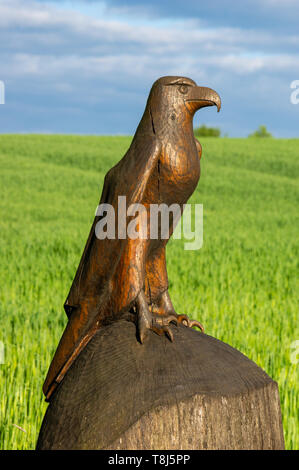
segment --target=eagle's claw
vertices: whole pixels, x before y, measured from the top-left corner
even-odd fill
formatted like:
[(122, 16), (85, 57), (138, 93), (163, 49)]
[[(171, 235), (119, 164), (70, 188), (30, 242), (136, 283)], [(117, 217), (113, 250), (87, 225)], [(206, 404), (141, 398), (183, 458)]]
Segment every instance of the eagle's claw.
[(172, 322), (178, 323), (177, 322), (176, 316), (171, 314), (166, 316), (158, 315), (151, 314), (148, 310), (148, 312), (140, 314), (138, 320), (138, 325), (139, 339), (141, 343), (143, 343), (148, 331), (148, 330), (152, 330), (157, 334), (161, 336), (165, 334), (172, 342), (173, 340), (173, 334), (168, 325)]
[(179, 323), (191, 328), (195, 326), (199, 328), (203, 333), (204, 329), (200, 322), (196, 320), (192, 320), (186, 315), (178, 315), (173, 311), (162, 313), (163, 309), (160, 313), (155, 313), (150, 310), (143, 291), (141, 291), (137, 299), (136, 305), (137, 315), (137, 326), (139, 341), (143, 343), (149, 330), (151, 330), (159, 335), (166, 335), (173, 342), (173, 334), (170, 328), (170, 323), (175, 323), (176, 325)]
[(176, 318), (178, 323), (180, 323), (186, 326), (191, 328), (193, 327), (197, 327), (203, 332), (204, 332), (204, 328), (202, 324), (198, 321), (196, 320), (192, 320), (186, 315), (182, 314), (180, 315), (178, 314)]

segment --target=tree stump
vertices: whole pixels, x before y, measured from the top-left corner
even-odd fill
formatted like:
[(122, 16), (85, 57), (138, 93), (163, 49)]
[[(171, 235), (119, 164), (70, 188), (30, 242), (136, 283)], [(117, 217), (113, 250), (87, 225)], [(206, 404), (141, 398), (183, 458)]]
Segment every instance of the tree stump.
[(277, 384), (258, 366), (234, 348), (212, 337), (183, 326), (171, 326), (174, 336), (173, 344), (165, 337), (160, 337), (150, 331), (147, 339), (142, 346), (136, 339), (136, 326), (127, 320), (121, 320), (99, 330), (71, 367), (62, 382), (52, 396), (43, 421), (36, 449), (92, 449), (137, 450), (263, 449), (284, 449), (284, 443), (279, 396)]

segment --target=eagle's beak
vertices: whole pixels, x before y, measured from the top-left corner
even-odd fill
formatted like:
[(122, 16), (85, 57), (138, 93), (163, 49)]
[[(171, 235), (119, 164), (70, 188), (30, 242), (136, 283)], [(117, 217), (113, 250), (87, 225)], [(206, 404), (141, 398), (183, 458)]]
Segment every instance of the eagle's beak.
[(211, 106), (216, 106), (219, 113), (221, 106), (221, 101), (220, 97), (217, 92), (209, 88), (196, 86), (189, 89), (188, 95), (185, 100), (186, 107), (190, 112), (192, 114), (199, 109), (204, 107)]

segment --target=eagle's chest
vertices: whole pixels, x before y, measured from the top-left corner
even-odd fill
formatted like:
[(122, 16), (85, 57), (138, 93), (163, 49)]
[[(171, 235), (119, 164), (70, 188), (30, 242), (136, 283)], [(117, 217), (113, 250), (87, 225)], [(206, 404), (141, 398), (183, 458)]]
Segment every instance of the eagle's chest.
[(170, 143), (166, 144), (159, 160), (153, 176), (155, 180), (154, 185), (156, 189), (155, 194), (156, 203), (162, 203), (171, 204), (175, 203), (180, 204), (186, 203), (196, 188), (200, 175), (200, 162), (195, 142), (193, 140), (187, 144), (184, 142), (174, 145)]

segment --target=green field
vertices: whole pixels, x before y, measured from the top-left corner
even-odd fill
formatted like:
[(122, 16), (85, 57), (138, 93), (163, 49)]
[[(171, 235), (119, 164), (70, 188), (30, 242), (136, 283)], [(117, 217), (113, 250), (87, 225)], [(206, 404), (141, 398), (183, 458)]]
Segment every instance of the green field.
[[(200, 251), (184, 251), (182, 240), (173, 240), (168, 244), (167, 259), (171, 294), (176, 310), (199, 319), (205, 325), (205, 331), (237, 348), (263, 368), (279, 385), (286, 445), (288, 449), (299, 448), (298, 425), (298, 368), (292, 344), (299, 339), (298, 324), (298, 208), (299, 140), (203, 138), (202, 179), (191, 201), (204, 204), (204, 245)], [(80, 258), (100, 196), (104, 174), (123, 155), (131, 139), (126, 137), (28, 136), (0, 136), (1, 181), (0, 186), (1, 229), (0, 306), (1, 327), (0, 338), (4, 346), (4, 357), (0, 369), (0, 449), (33, 449), (46, 406), (42, 393), (42, 383), (67, 319), (62, 307)]]

